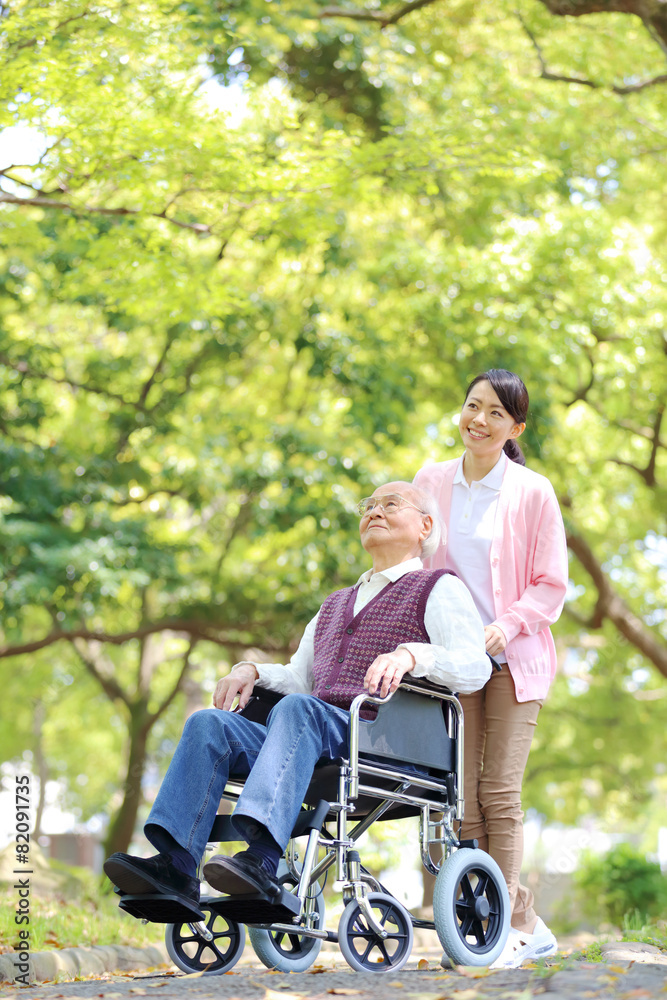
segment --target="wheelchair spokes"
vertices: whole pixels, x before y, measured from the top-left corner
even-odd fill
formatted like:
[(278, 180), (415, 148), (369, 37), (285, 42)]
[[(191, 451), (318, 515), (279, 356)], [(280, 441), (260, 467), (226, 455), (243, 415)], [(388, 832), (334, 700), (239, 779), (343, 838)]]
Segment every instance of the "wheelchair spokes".
[(366, 898), (372, 910), (374, 919), (387, 935), (384, 939), (373, 929), (358, 902), (353, 900), (345, 907), (338, 927), (339, 946), (348, 964), (357, 971), (386, 972), (396, 972), (405, 964), (412, 950), (413, 932), (411, 915), (392, 897), (383, 893), (370, 893)]

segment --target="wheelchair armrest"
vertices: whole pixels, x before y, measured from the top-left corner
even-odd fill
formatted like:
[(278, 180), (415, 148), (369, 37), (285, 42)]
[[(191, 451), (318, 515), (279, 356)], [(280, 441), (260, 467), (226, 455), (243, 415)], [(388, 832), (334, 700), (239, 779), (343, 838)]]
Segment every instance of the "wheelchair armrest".
[(423, 677), (416, 678), (412, 678), (410, 674), (406, 674), (399, 685), (399, 689), (403, 687), (410, 690), (418, 689), (426, 694), (433, 693), (449, 696), (455, 694), (453, 690), (447, 687), (436, 684)]

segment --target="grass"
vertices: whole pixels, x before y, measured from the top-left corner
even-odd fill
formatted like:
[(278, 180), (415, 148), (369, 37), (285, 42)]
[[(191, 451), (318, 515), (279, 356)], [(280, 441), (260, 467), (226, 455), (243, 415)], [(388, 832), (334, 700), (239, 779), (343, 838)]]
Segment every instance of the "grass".
[(622, 940), (630, 942), (639, 942), (651, 945), (667, 951), (667, 921), (661, 920), (654, 923), (647, 923), (640, 926), (633, 926), (637, 921), (630, 919), (625, 919)]
[(70, 947), (120, 944), (141, 947), (162, 941), (165, 927), (155, 924), (145, 924), (118, 909), (117, 895), (103, 891), (100, 878), (88, 870), (68, 867), (51, 862), (49, 868), (59, 876), (57, 889), (47, 888), (39, 884), (31, 885), (29, 924), (16, 925), (15, 918), (19, 892), (6, 883), (0, 885), (0, 952), (17, 951), (19, 944), (18, 933), (21, 929), (30, 931), (29, 945), (32, 953)]

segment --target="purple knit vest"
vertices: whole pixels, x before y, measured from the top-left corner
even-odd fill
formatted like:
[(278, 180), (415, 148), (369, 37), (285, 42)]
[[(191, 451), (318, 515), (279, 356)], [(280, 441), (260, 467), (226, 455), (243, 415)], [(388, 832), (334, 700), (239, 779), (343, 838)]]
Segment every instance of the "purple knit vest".
[[(364, 691), (363, 682), (367, 669), (379, 654), (394, 651), (399, 644), (406, 642), (431, 642), (423, 622), (426, 604), (435, 582), (448, 571), (416, 570), (405, 574), (394, 583), (390, 583), (355, 616), (354, 609), (357, 586), (332, 593), (324, 602), (319, 613), (314, 639), (313, 694), (323, 701), (348, 710), (354, 698)], [(362, 716), (374, 715), (374, 711), (363, 711)]]

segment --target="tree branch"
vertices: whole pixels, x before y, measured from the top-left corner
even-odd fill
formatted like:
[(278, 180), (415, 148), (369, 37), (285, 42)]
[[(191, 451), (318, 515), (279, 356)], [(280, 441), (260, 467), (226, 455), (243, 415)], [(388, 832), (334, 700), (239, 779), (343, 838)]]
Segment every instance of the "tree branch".
[(75, 215), (86, 214), (100, 214), (110, 216), (140, 216), (144, 214), (154, 218), (162, 219), (177, 227), (195, 232), (200, 235), (211, 235), (211, 227), (204, 223), (192, 223), (179, 220), (166, 215), (166, 208), (162, 213), (150, 212), (144, 213), (137, 209), (132, 209), (125, 207), (109, 208), (102, 206), (95, 206), (85, 205), (79, 206), (46, 197), (38, 196), (30, 198), (21, 198), (7, 192), (0, 190), (0, 203), (14, 204), (29, 207), (38, 207), (68, 211)]
[(379, 11), (354, 8), (334, 7), (326, 8), (317, 16), (321, 19), (336, 18), (346, 18), (359, 21), (369, 21), (377, 23), (383, 28), (396, 23), (400, 20), (414, 11), (433, 4), (440, 0), (414, 0), (403, 5), (390, 14), (383, 13)]
[[(140, 639), (149, 635), (165, 631), (181, 633), (222, 646), (244, 645), (241, 635), (245, 629), (230, 628), (228, 632), (222, 628), (194, 619), (168, 619), (163, 621), (143, 625), (136, 629), (119, 633), (111, 633), (80, 628), (67, 630), (53, 630), (40, 638), (22, 643), (0, 647), (0, 659), (32, 653), (64, 640), (72, 643), (76, 640), (92, 641), (120, 645), (134, 639)], [(258, 632), (263, 631), (263, 623), (258, 621), (255, 627)]]
[(190, 667), (190, 658), (198, 640), (192, 637), (187, 650), (183, 657), (183, 661), (181, 670), (174, 686), (169, 694), (164, 700), (151, 717), (151, 726), (164, 714), (182, 688), (186, 676)]
[(146, 399), (157, 377), (162, 371), (169, 351), (174, 341), (174, 335), (168, 334), (163, 350), (151, 374), (143, 386), (141, 393), (136, 405), (141, 409), (145, 409)]
[(597, 13), (621, 13), (635, 15), (640, 19), (651, 36), (667, 55), (667, 12), (663, 0), (540, 0), (553, 15), (565, 17), (579, 17)]
[(113, 665), (108, 663), (105, 657), (99, 655), (95, 656), (94, 651), (90, 649), (87, 642), (79, 638), (73, 638), (71, 642), (85, 668), (100, 685), (109, 699), (113, 701), (120, 700), (130, 709), (130, 700), (127, 694), (120, 686), (112, 675)]
[(667, 677), (667, 645), (637, 616), (633, 613), (623, 599), (616, 593), (587, 541), (580, 536), (568, 531), (566, 538), (569, 548), (592, 579), (598, 593), (598, 599), (593, 619), (597, 628), (602, 624), (602, 618), (608, 618), (618, 631)]
[(57, 384), (66, 385), (74, 389), (101, 395), (126, 405), (137, 406), (114, 392), (88, 384), (79, 383), (69, 378), (61, 378), (46, 372), (38, 371), (30, 367), (23, 361), (13, 361), (4, 355), (0, 355), (0, 363), (30, 378), (35, 378), (49, 381)]
[(516, 11), (516, 15), (521, 24), (524, 31), (532, 43), (540, 64), (540, 78), (549, 81), (553, 81), (584, 86), (594, 89), (599, 89), (607, 85), (615, 94), (625, 95), (641, 91), (649, 87), (667, 82), (667, 74), (662, 74), (637, 84), (622, 86), (614, 84), (606, 85), (584, 78), (552, 73), (548, 68), (541, 48), (535, 36), (526, 23), (520, 12)]
[[(48, 29), (51, 37), (60, 30), (70, 23), (77, 20), (87, 17), (90, 12), (88, 9), (84, 9), (84, 11), (78, 14), (72, 16), (61, 22), (53, 27)], [(40, 39), (38, 38), (33, 38), (10, 46), (20, 50), (26, 48), (34, 47)]]
[(615, 93), (622, 95), (638, 92), (658, 84), (667, 83), (667, 74), (661, 74), (650, 79), (634, 85), (630, 85), (622, 87), (615, 85), (612, 88)]

